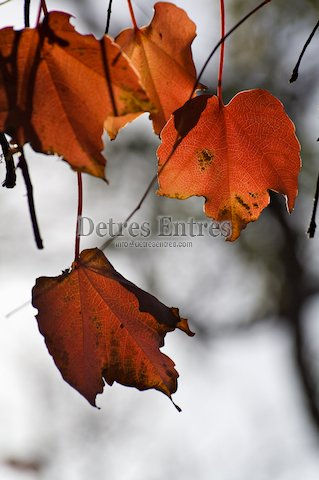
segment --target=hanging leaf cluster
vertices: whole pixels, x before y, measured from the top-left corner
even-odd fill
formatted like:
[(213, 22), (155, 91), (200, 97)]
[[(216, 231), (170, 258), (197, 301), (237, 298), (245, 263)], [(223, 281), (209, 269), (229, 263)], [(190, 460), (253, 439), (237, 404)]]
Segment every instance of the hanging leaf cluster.
[[(285, 195), (289, 212), (293, 209), (297, 193), (300, 165), (300, 147), (293, 124), (280, 101), (267, 91), (258, 89), (240, 92), (225, 106), (220, 96), (205, 94), (205, 87), (198, 82), (191, 49), (197, 28), (185, 11), (171, 3), (159, 2), (154, 5), (154, 17), (148, 26), (138, 27), (133, 17), (133, 27), (123, 31), (114, 39), (105, 34), (99, 41), (92, 35), (82, 35), (70, 24), (70, 15), (62, 12), (48, 12), (36, 27), (16, 31), (10, 27), (0, 30), (0, 131), (10, 137), (19, 150), (28, 142), (36, 152), (58, 155), (76, 171), (106, 179), (102, 137), (105, 131), (113, 141), (121, 128), (147, 111), (156, 133), (162, 140), (158, 150), (158, 194), (177, 199), (199, 196), (205, 197), (205, 214), (216, 221), (228, 220), (232, 228), (228, 240), (235, 241), (248, 223), (256, 220), (269, 202), (269, 188)], [(114, 381), (143, 390), (153, 388), (170, 397), (176, 391), (178, 374), (171, 359), (160, 351), (167, 333), (179, 329), (192, 336), (187, 321), (179, 316), (178, 308), (170, 308), (120, 275), (99, 249), (89, 249), (76, 256), (70, 270), (55, 278), (39, 277), (33, 290), (33, 306), (38, 309), (37, 322), (47, 347), (64, 379), (95, 406), (96, 394), (103, 392), (104, 381), (111, 385)]]

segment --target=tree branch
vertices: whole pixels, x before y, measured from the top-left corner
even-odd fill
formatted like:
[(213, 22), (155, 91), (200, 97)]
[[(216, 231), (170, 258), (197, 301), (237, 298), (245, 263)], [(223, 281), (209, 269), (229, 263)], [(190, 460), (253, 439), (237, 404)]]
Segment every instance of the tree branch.
[(24, 22), (25, 28), (29, 28), (30, 26), (30, 6), (31, 0), (25, 0), (24, 3)]
[(319, 401), (317, 391), (318, 380), (315, 375), (308, 351), (308, 347), (305, 335), (304, 328), (301, 316), (298, 316), (297, 320), (294, 324), (294, 345), (295, 359), (301, 383), (303, 387), (307, 407), (310, 415), (318, 431), (319, 431)]
[(302, 313), (305, 304), (309, 296), (309, 291), (302, 261), (298, 255), (299, 249), (298, 233), (291, 228), (288, 223), (286, 217), (286, 211), (284, 214), (277, 198), (273, 197), (271, 204), (271, 210), (274, 216), (280, 224), (285, 241), (282, 248), (281, 255), (285, 276), (283, 283), (283, 291), (281, 297), (281, 310), (279, 314), (286, 318), (294, 340), (293, 351), (294, 359), (301, 386), (303, 390), (305, 402), (309, 415), (315, 426), (319, 435), (319, 399), (317, 395), (317, 383), (318, 383), (310, 357), (307, 353), (308, 345), (307, 345), (304, 319)]
[(314, 199), (313, 209), (310, 223), (307, 233), (309, 236), (309, 238), (314, 238), (317, 225), (316, 224), (316, 215), (318, 203), (319, 193), (319, 172), (318, 172), (316, 189)]
[(19, 161), (18, 166), (21, 170), (26, 185), (28, 202), (30, 215), (34, 234), (35, 241), (38, 249), (43, 249), (43, 244), (40, 233), (36, 215), (33, 194), (33, 188), (30, 177), (27, 163), (24, 154), (22, 146), (20, 149), (21, 156)]
[(307, 40), (303, 48), (296, 64), (293, 70), (292, 75), (290, 79), (290, 83), (292, 83), (296, 81), (298, 77), (299, 71), (299, 67), (306, 50), (309, 45), (319, 26), (319, 19), (315, 26)]
[(7, 188), (11, 188), (15, 187), (16, 183), (16, 174), (14, 161), (12, 152), (11, 151), (10, 146), (6, 138), (4, 133), (0, 133), (0, 141), (6, 166), (6, 177), (3, 183), (2, 182), (2, 186)]
[(107, 18), (105, 32), (106, 36), (109, 32), (110, 23), (111, 17), (111, 12), (112, 4), (113, 0), (109, 0), (108, 8), (107, 13)]

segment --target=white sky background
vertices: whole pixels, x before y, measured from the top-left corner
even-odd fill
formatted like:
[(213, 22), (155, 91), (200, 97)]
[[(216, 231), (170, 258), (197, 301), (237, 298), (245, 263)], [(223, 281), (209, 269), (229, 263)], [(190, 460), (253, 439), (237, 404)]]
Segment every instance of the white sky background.
[[(107, 387), (97, 401), (102, 410), (94, 409), (62, 379), (47, 351), (34, 319), (35, 310), (30, 305), (8, 319), (3, 315), (29, 298), (36, 276), (56, 276), (71, 263), (74, 249), (74, 225), (76, 213), (76, 177), (67, 164), (55, 158), (33, 153), (27, 146), (26, 153), (35, 192), (35, 200), (45, 251), (37, 251), (34, 245), (23, 182), (18, 172), (18, 186), (14, 190), (0, 189), (0, 277), (1, 287), (0, 320), (0, 462), (8, 458), (39, 459), (45, 463), (40, 475), (15, 471), (0, 463), (0, 480), (53, 479), (80, 480), (89, 478), (119, 480), (163, 480), (169, 477), (179, 480), (317, 480), (319, 476), (318, 445), (305, 412), (291, 362), (291, 346), (284, 331), (262, 325), (244, 334), (220, 339), (207, 345), (178, 331), (167, 336), (164, 351), (173, 359), (180, 374), (179, 387), (174, 399), (184, 410), (179, 415), (165, 395), (152, 391), (142, 392), (119, 385)], [(180, 307), (183, 316), (197, 315), (203, 323), (228, 321), (247, 318), (265, 288), (257, 266), (247, 272), (236, 247), (217, 239), (206, 238), (193, 240), (193, 247), (181, 249), (128, 250), (112, 249), (107, 253), (112, 263), (123, 275), (160, 298), (166, 304)], [(121, 132), (117, 142), (107, 146), (109, 187), (85, 175), (85, 201), (84, 214), (105, 222), (110, 216), (121, 221), (136, 203), (155, 170), (155, 157), (148, 150), (144, 156), (131, 152), (128, 158), (121, 156), (121, 145), (140, 135), (153, 138), (150, 124), (145, 116)], [(201, 1), (201, 10), (190, 0), (174, 2), (184, 7), (198, 26), (198, 37), (194, 43), (194, 54), (199, 67), (207, 54), (208, 46), (218, 41), (218, 2)], [(157, 211), (167, 214), (173, 209), (176, 218), (201, 217), (202, 199), (195, 198), (181, 203), (152, 195), (135, 219), (146, 221)], [(14, 1), (0, 8), (0, 26), (23, 26), (22, 1)], [(112, 22), (123, 27), (131, 25), (124, 0), (114, 0)], [(107, 1), (90, 2), (90, 15), (98, 22), (103, 33)], [(47, 0), (48, 8), (79, 14), (75, 2)], [(145, 25), (152, 16), (152, 2), (139, 1), (146, 15), (136, 7), (137, 20)], [(308, 311), (309, 318), (315, 326), (319, 307), (315, 302)], [(83, 248), (102, 244), (96, 236), (83, 240)], [(305, 121), (319, 130), (314, 110)], [(313, 260), (318, 247), (318, 236), (309, 250)], [(212, 62), (208, 75), (216, 76), (216, 63)], [(0, 179), (4, 178), (4, 165), (0, 164)], [(85, 26), (76, 20), (82, 32)], [(257, 224), (247, 228), (258, 228)]]

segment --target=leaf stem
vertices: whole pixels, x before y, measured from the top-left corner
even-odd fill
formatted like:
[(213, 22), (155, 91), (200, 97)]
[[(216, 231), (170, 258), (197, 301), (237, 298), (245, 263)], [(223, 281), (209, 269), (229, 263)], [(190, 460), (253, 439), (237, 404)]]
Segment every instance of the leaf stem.
[(36, 23), (36, 28), (40, 23), (41, 15), (42, 11), (42, 7), (41, 3), (40, 3), (38, 11)]
[(79, 219), (80, 219), (82, 215), (83, 201), (83, 189), (82, 176), (81, 172), (77, 172), (78, 197), (78, 202), (77, 215), (76, 226), (75, 247), (75, 261), (79, 258), (80, 252), (80, 244)]
[(24, 3), (24, 20), (25, 28), (29, 28), (30, 26), (30, 6), (31, 0), (25, 0)]
[(299, 67), (306, 50), (310, 43), (317, 30), (319, 27), (319, 19), (315, 26), (305, 43), (297, 62), (293, 70), (292, 75), (290, 79), (290, 83), (292, 83), (297, 80), (299, 72)]
[(37, 18), (36, 22), (36, 26), (38, 26), (40, 23), (41, 15), (42, 10), (45, 16), (46, 15), (48, 14), (48, 11), (45, 0), (40, 0), (40, 3)]
[[(134, 215), (141, 207), (144, 201), (148, 195), (156, 181), (157, 177), (157, 175), (155, 175), (150, 182), (144, 193), (138, 203), (133, 210), (126, 218), (123, 223), (123, 225), (127, 224)], [(120, 230), (118, 233), (113, 236), (112, 236), (105, 241), (100, 248), (102, 251), (106, 248), (119, 236), (120, 232)]]
[(105, 78), (107, 87), (112, 105), (113, 113), (114, 116), (118, 116), (118, 110), (117, 108), (115, 96), (113, 88), (110, 67), (107, 56), (108, 54), (107, 49), (106, 42), (104, 38), (103, 37), (100, 41), (101, 51), (102, 60)]
[(30, 215), (32, 224), (35, 241), (38, 249), (43, 249), (43, 244), (38, 225), (35, 209), (33, 194), (33, 187), (31, 181), (27, 163), (24, 154), (23, 148), (20, 146), (20, 159), (18, 165), (22, 172), (23, 177), (26, 185), (28, 202)]
[(132, 22), (134, 29), (135, 30), (139, 30), (136, 20), (133, 8), (131, 1), (132, 0), (127, 0), (129, 9)]
[[(217, 95), (221, 104), (223, 104), (222, 93), (222, 79), (223, 75), (224, 57), (225, 45), (224, 40), (221, 45), (220, 54), (219, 69), (218, 78)], [(220, 0), (220, 9), (221, 31), (221, 37), (222, 39), (225, 35), (225, 11), (224, 0)]]
[(109, 32), (110, 22), (111, 18), (111, 14), (112, 4), (113, 0), (109, 0), (108, 8), (107, 13), (107, 18), (105, 32), (106, 36)]
[(46, 0), (41, 0), (41, 7), (43, 12), (45, 16), (48, 14), (48, 9), (46, 4)]

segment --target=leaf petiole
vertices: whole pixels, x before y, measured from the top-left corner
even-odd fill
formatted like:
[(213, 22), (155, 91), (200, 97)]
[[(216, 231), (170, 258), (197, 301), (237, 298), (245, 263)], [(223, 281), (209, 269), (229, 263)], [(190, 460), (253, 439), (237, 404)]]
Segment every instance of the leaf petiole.
[(79, 258), (80, 252), (80, 240), (79, 223), (79, 219), (80, 219), (82, 215), (83, 203), (83, 187), (82, 176), (81, 172), (77, 172), (78, 197), (78, 202), (77, 215), (76, 226), (75, 247), (75, 261)]
[[(217, 95), (218, 97), (220, 102), (223, 103), (222, 96), (222, 77), (223, 75), (224, 57), (225, 44), (224, 41), (221, 45), (220, 54), (220, 58), (219, 69), (218, 78)], [(221, 29), (221, 37), (222, 39), (225, 35), (225, 11), (224, 0), (220, 0), (220, 7)]]
[(126, 0), (128, 1), (128, 5), (132, 22), (134, 29), (135, 30), (139, 30), (136, 20), (133, 8), (131, 1), (132, 0)]
[(319, 27), (319, 19), (315, 26), (305, 43), (297, 62), (293, 70), (292, 75), (289, 81), (292, 83), (296, 81), (298, 77), (299, 71), (299, 67), (306, 50), (310, 43), (317, 30)]
[(198, 76), (194, 85), (192, 93), (190, 97), (191, 98), (196, 90), (204, 72), (215, 53), (218, 49), (232, 33), (240, 27), (243, 23), (260, 9), (264, 6), (273, 0), (265, 0), (247, 14), (228, 31), (220, 40), (215, 46), (210, 53), (205, 62)]

